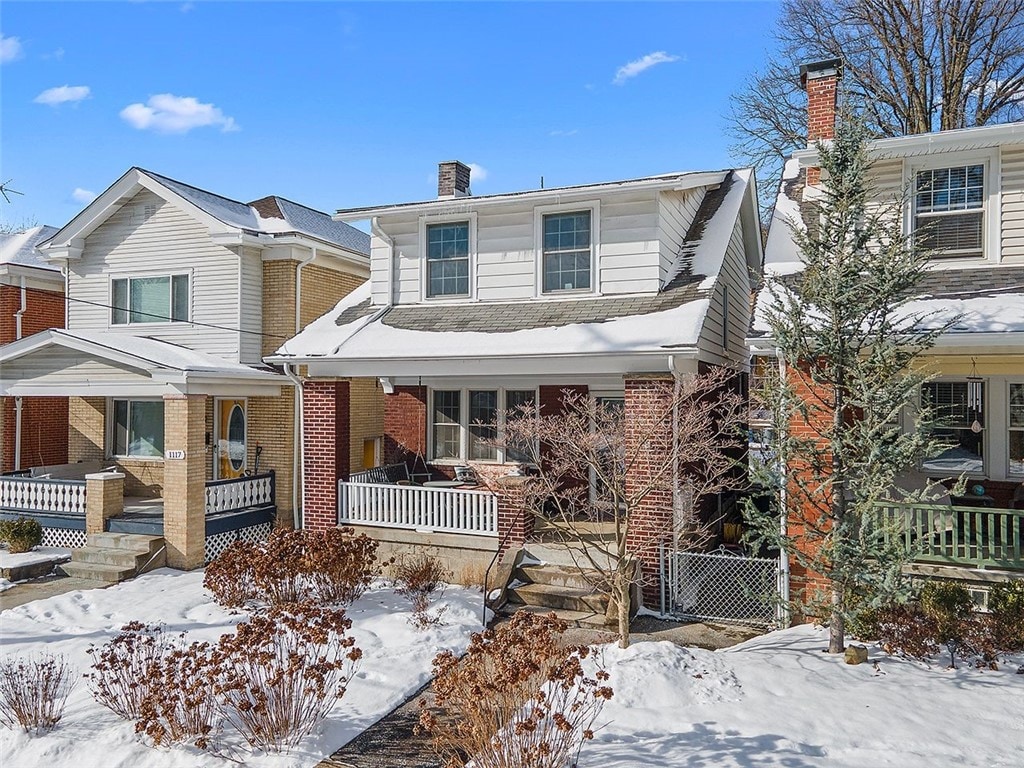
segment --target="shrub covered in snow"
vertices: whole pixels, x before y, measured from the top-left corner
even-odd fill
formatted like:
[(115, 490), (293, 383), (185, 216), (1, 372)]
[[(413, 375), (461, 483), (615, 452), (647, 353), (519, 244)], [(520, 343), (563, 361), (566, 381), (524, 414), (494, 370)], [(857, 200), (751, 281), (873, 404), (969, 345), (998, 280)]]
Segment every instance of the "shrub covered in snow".
[(355, 535), (352, 529), (331, 529), (322, 531), (276, 529), (265, 542), (236, 541), (206, 568), (204, 584), (221, 606), (234, 610), (263, 608), (286, 603), (312, 601), (326, 605), (347, 606), (361, 595), (381, 571), (376, 559), (377, 542), (363, 534)]
[(60, 721), (67, 698), (74, 686), (74, 672), (63, 656), (44, 654), (36, 656), (12, 656), (0, 662), (0, 723), (12, 728), (18, 726), (30, 733), (41, 733), (50, 730)]
[(434, 704), (440, 715), (423, 706), (419, 726), (432, 737), (435, 750), (445, 759), (446, 768), (462, 768), (470, 759), (474, 768), (563, 768), (587, 740), (593, 739), (593, 724), (613, 690), (607, 685), (608, 675), (600, 665), (592, 678), (587, 676), (582, 663), (593, 651), (589, 647), (563, 645), (560, 638), (567, 625), (552, 615), (542, 616), (519, 612), (506, 624), (473, 635), (466, 656), (460, 659), (450, 652), (439, 653), (434, 662)]

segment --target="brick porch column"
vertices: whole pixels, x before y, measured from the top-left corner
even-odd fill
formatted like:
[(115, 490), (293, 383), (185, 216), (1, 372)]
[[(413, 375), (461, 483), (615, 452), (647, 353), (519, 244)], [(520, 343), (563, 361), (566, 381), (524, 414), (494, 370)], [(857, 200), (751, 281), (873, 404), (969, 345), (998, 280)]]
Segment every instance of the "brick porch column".
[(415, 457), (419, 455), (425, 461), (427, 456), (427, 388), (423, 386), (395, 386), (393, 394), (384, 396), (384, 455), (386, 463), (394, 460), (406, 462), (411, 472), (423, 472), (424, 468)]
[[(635, 487), (648, 481), (651, 472), (663, 464), (672, 451), (672, 427), (670, 409), (673, 396), (673, 379), (668, 376), (651, 375), (627, 378), (624, 383), (624, 424), (627, 455), (636, 456), (634, 473), (626, 479), (627, 493), (633, 493)], [(659, 570), (660, 544), (671, 539), (673, 524), (673, 498), (671, 486), (667, 482), (666, 487), (652, 490), (632, 512), (627, 543), (628, 551), (639, 560), (643, 601), (647, 606), (659, 605), (660, 595)]]
[(350, 435), (349, 412), (349, 381), (311, 380), (303, 383), (303, 528), (321, 530), (337, 526), (338, 515), (338, 481), (349, 476), (349, 441)]
[[(164, 395), (165, 442), (164, 483), (164, 537), (167, 547), (167, 562), (170, 567), (186, 570), (202, 567), (205, 559), (205, 493), (206, 471), (205, 434), (205, 395)], [(175, 452), (184, 452), (184, 458), (166, 458)]]
[(112, 471), (108, 472), (85, 474), (86, 488), (86, 534), (105, 532), (105, 520), (123, 515), (124, 503), (124, 487), (125, 473)]
[(522, 548), (529, 536), (534, 532), (535, 517), (532, 511), (525, 509), (525, 486), (531, 479), (526, 476), (505, 476), (497, 478), (493, 481), (493, 487), (498, 499), (498, 514), (499, 562), (507, 551)]

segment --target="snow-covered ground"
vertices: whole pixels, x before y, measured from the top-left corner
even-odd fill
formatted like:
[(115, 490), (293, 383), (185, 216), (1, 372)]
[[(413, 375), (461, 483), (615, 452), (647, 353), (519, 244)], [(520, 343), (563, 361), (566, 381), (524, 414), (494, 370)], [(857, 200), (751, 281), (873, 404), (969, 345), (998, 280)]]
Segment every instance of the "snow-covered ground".
[(893, 657), (871, 647), (871, 663), (853, 666), (823, 652), (828, 640), (824, 631), (808, 625), (766, 635), (721, 652), (679, 648), (667, 642), (637, 644), (623, 651), (611, 646), (603, 650), (615, 695), (602, 711), (601, 720), (610, 723), (583, 750), (579, 768), (650, 768), (654, 766), (717, 768), (880, 768), (886, 765), (901, 768), (1021, 768), (1024, 764), (1024, 674), (1014, 674), (1024, 655), (1008, 660), (998, 672), (966, 668), (947, 670), (945, 657), (930, 666)]
[[(349, 610), (357, 643), (364, 653), (357, 676), (324, 725), (288, 755), (252, 755), (243, 751), (236, 755), (244, 765), (259, 768), (292, 768), (311, 766), (354, 737), (421, 687), (429, 679), (433, 657), (442, 649), (464, 650), (471, 632), (479, 629), (481, 593), (452, 586), (442, 598), (449, 607), (444, 616), (445, 625), (418, 632), (407, 623), (409, 603), (384, 586), (370, 590)], [(79, 591), (33, 602), (5, 612), (0, 617), (0, 653), (46, 651), (64, 654), (84, 674), (91, 663), (86, 652), (90, 644), (106, 643), (127, 621), (163, 622), (171, 632), (188, 631), (190, 639), (214, 641), (242, 618), (221, 610), (202, 588), (203, 573), (162, 569), (111, 588)], [(32, 739), (19, 731), (0, 729), (0, 763), (6, 768), (35, 768), (69, 766), (76, 768), (197, 768), (211, 766), (230, 768), (233, 763), (193, 748), (152, 749), (139, 741), (129, 724), (94, 702), (84, 679), (80, 680), (68, 701), (63, 720), (54, 732)]]
[[(1024, 762), (1024, 675), (1014, 674), (1024, 655), (1007, 660), (998, 671), (945, 668), (944, 658), (930, 665), (890, 657), (872, 648), (871, 663), (851, 667), (822, 651), (827, 642), (823, 630), (804, 626), (760, 637), (723, 652), (684, 649), (668, 643), (638, 643), (624, 651), (609, 645), (600, 649), (615, 692), (598, 721), (606, 724), (582, 752), (580, 768), (653, 768), (683, 766), (706, 768), (881, 768), (887, 765), (902, 768), (1020, 768)], [(245, 765), (266, 768), (311, 766), (358, 734), (427, 681), (432, 658), (440, 649), (463, 649), (479, 620), (479, 593), (452, 587), (445, 596), (447, 625), (416, 633), (407, 622), (408, 604), (382, 586), (369, 592), (351, 608), (354, 632), (365, 655), (357, 678), (323, 727), (289, 755), (236, 755)], [(81, 591), (39, 601), (5, 612), (0, 619), (2, 653), (46, 650), (63, 653), (84, 673), (88, 668), (87, 646), (106, 642), (127, 620), (162, 621), (173, 631), (188, 630), (191, 638), (213, 640), (240, 619), (219, 609), (201, 588), (202, 574), (162, 570), (110, 589)], [(142, 744), (126, 723), (93, 702), (83, 680), (70, 697), (64, 718), (56, 731), (35, 739), (6, 729), (0, 735), (3, 768), (70, 766), (77, 768), (190, 768), (233, 765), (213, 755), (184, 747), (156, 750)]]
[(13, 568), (62, 559), (69, 559), (71, 555), (71, 549), (58, 547), (43, 547), (39, 546), (28, 552), (11, 554), (6, 548), (0, 548), (0, 568), (4, 569)]

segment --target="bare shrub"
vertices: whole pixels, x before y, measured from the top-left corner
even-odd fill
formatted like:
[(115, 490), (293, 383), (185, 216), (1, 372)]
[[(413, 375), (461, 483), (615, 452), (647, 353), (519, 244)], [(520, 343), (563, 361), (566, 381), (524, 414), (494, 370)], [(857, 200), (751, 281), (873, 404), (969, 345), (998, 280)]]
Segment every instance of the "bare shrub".
[(396, 558), (392, 570), (396, 593), (408, 599), (412, 606), (413, 612), (409, 622), (419, 630), (440, 623), (446, 606), (431, 614), (430, 609), (431, 598), (435, 596), (440, 597), (452, 575), (438, 559), (427, 553), (404, 553)]
[(18, 725), (27, 733), (42, 733), (50, 730), (60, 721), (67, 698), (74, 686), (74, 672), (63, 656), (44, 653), (37, 656), (18, 656), (5, 659), (0, 663), (0, 722), (11, 729)]
[(153, 667), (154, 675), (148, 693), (141, 703), (139, 718), (136, 722), (135, 731), (149, 736), (156, 746), (187, 742), (203, 749), (211, 748), (211, 738), (221, 719), (221, 715), (211, 682), (215, 672), (215, 664), (209, 643), (193, 643), (185, 646), (183, 634), (180, 643), (165, 647), (165, 656)]
[(141, 718), (144, 702), (159, 685), (159, 676), (164, 655), (170, 649), (173, 642), (161, 625), (149, 625), (136, 621), (123, 625), (118, 635), (100, 647), (90, 647), (87, 652), (93, 658), (92, 672), (87, 676), (91, 692), (96, 701), (124, 719), (137, 720)]
[(237, 730), (251, 746), (275, 752), (294, 745), (312, 730), (345, 693), (362, 653), (347, 634), (352, 624), (343, 612), (307, 602), (272, 607), (265, 613), (237, 625), (235, 634), (222, 636), (212, 654), (216, 666), (214, 690), (221, 704), (227, 723)]
[(484, 585), (487, 568), (484, 564), (477, 562), (469, 562), (460, 566), (453, 577), (454, 582), (462, 586), (482, 590)]
[(553, 615), (543, 616), (519, 612), (505, 625), (473, 635), (468, 651), (461, 661), (447, 650), (434, 659), (434, 704), (440, 711), (439, 716), (424, 706), (420, 715), (420, 727), (432, 737), (434, 748), (444, 759), (446, 768), (463, 768), (470, 760), (475, 768), (564, 768), (593, 734), (593, 725), (603, 706), (612, 695), (607, 672), (600, 668), (593, 677), (587, 677), (582, 662), (593, 652), (586, 646), (563, 646), (559, 641), (567, 625)]
[(255, 609), (295, 602), (312, 601), (327, 605), (348, 606), (363, 593), (380, 571), (376, 561), (377, 542), (362, 534), (356, 536), (352, 530), (334, 528), (323, 531), (277, 529), (262, 543), (236, 541), (206, 568), (204, 584), (221, 606), (234, 610)]

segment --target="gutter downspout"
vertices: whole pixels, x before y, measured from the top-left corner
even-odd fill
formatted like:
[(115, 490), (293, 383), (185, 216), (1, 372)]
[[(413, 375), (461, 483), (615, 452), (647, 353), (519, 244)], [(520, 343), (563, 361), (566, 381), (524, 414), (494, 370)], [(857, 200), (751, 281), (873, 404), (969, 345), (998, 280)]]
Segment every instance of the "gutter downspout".
[[(21, 462), (22, 429), (23, 415), (23, 400), (20, 395), (14, 398), (15, 412), (14, 470), (22, 469)], [(15, 322), (15, 340), (20, 340), (23, 336), (22, 318), (27, 309), (27, 302), (26, 279), (22, 274), (19, 279), (20, 285), (20, 307), (14, 314)]]
[(304, 468), (302, 462), (304, 455), (303, 404), (302, 384), (301, 380), (294, 372), (290, 363), (284, 363), (283, 368), (284, 375), (293, 383), (295, 415), (293, 422), (293, 445), (297, 446), (293, 453), (292, 497), (293, 515), (293, 524), (296, 530), (302, 528), (301, 502), (300, 495), (301, 473)]

